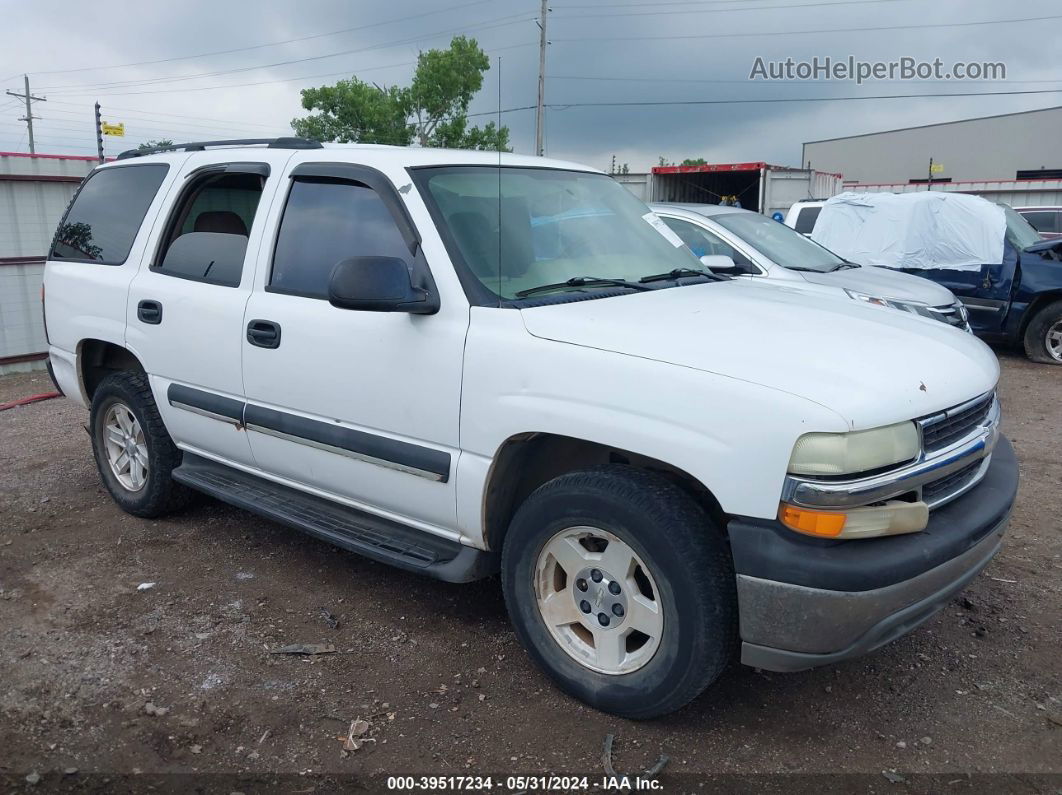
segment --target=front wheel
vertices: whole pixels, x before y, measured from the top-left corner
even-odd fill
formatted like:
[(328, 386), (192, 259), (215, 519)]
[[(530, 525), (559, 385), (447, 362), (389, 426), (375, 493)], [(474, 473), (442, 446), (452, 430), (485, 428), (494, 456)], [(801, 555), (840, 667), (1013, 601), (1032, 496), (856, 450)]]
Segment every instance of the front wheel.
[(601, 710), (632, 718), (651, 718), (674, 711), (693, 699), (722, 673), (737, 642), (735, 581), (729, 553), (721, 532), (692, 498), (662, 476), (625, 466), (614, 465), (565, 474), (541, 486), (519, 507), (503, 544), (502, 575), (506, 602), (519, 638), (534, 660), (567, 692)]
[(1062, 363), (1062, 301), (1056, 301), (1039, 310), (1029, 323), (1024, 338), (1024, 345), (1027, 356), (1033, 361), (1058, 365)]

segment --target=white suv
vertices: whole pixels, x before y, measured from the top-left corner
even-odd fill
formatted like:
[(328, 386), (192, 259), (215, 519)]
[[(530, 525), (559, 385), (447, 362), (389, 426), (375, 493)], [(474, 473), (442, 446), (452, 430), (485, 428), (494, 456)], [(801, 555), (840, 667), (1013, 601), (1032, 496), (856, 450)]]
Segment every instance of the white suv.
[(704, 273), (693, 253), (658, 232), (659, 219), (610, 177), (578, 165), (515, 155), (367, 146), (322, 146), (297, 139), (180, 145), (121, 157), (88, 176), (59, 227), (44, 277), (52, 369), (60, 389), (90, 410), (91, 439), (102, 480), (122, 509), (139, 516), (159, 516), (200, 491), (394, 565), (455, 582), (497, 574), (518, 635), (531, 655), (565, 690), (599, 708), (630, 717), (657, 716), (682, 706), (718, 677), (738, 646), (743, 663), (773, 670), (798, 670), (871, 651), (929, 618), (997, 552), (1018, 482), (1014, 453), (998, 430), (997, 361), (985, 344), (956, 329), (869, 306)]

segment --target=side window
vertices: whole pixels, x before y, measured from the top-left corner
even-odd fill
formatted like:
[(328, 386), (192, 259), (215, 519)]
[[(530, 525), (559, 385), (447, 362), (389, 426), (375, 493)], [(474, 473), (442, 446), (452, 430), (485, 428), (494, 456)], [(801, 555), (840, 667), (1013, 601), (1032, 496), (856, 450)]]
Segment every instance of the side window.
[(818, 217), (821, 211), (821, 207), (807, 207), (801, 209), (798, 214), (795, 224), (795, 231), (804, 234), (811, 235)]
[(721, 255), (730, 257), (737, 265), (752, 265), (751, 261), (742, 253), (709, 231), (691, 222), (671, 217), (661, 216), (662, 220), (675, 232), (697, 257), (708, 255)]
[(168, 171), (166, 164), (145, 164), (133, 166), (119, 166), (102, 169), (89, 176), (78, 192), (58, 228), (49, 259), (96, 262), (109, 265), (120, 265), (126, 260), (149, 207)]
[(154, 270), (164, 274), (223, 286), (234, 287), (240, 285), (249, 232), (254, 220), (264, 185), (264, 176), (251, 173), (222, 173), (202, 177), (186, 187), (172, 212)]
[(327, 298), (329, 280), (333, 267), (342, 260), (358, 256), (387, 256), (409, 260), (409, 250), (389, 210), (375, 191), (361, 184), (325, 178), (301, 178), (293, 181), (279, 229), (269, 287), (273, 291), (319, 298)]
[(1043, 233), (1045, 232), (1049, 233), (1056, 232), (1057, 213), (1053, 211), (1023, 211), (1022, 215), (1036, 231)]

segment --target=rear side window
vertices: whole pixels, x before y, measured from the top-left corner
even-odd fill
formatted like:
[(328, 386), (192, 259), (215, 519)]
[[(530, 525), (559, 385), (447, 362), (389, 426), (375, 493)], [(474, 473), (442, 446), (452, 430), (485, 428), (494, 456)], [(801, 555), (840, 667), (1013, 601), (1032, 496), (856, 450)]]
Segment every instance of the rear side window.
[(149, 207), (168, 171), (166, 164), (145, 164), (141, 165), (105, 168), (91, 175), (81, 187), (57, 231), (49, 259), (94, 262), (111, 265), (120, 265), (126, 260)]
[(1042, 233), (1046, 232), (1051, 233), (1058, 231), (1057, 226), (1057, 213), (1053, 211), (1023, 211), (1021, 214), (1029, 223), (1033, 228)]
[(173, 210), (157, 265), (152, 268), (161, 274), (228, 287), (237, 287), (241, 282), (248, 238), (263, 190), (265, 178), (257, 173), (232, 172), (202, 177), (187, 187)]
[(323, 178), (319, 179), (298, 179), (293, 182), (279, 230), (269, 288), (273, 291), (327, 299), (330, 275), (336, 264), (345, 259), (361, 256), (381, 256), (409, 260), (409, 249), (387, 206), (373, 189), (358, 183)]
[(795, 225), (795, 231), (805, 234), (811, 234), (814, 228), (817, 219), (821, 211), (821, 207), (807, 207), (801, 209), (797, 217)]

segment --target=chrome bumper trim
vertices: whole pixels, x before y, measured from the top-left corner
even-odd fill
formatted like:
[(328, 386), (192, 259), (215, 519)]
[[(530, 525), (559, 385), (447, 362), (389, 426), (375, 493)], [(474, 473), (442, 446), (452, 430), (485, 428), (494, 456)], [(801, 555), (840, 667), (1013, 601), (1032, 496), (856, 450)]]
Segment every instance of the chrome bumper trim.
[[(948, 476), (979, 460), (989, 458), (998, 439), (999, 405), (995, 399), (985, 419), (974, 431), (945, 448), (928, 455), (923, 451), (915, 462), (879, 475), (840, 481), (812, 480), (790, 476), (786, 477), (782, 497), (784, 502), (811, 508), (852, 508), (883, 501), (913, 492), (921, 500), (921, 487)], [(982, 466), (971, 480), (962, 484), (955, 492), (943, 495), (929, 504), (932, 509), (960, 496), (983, 478), (986, 468)], [(949, 411), (955, 411), (975, 401)]]

